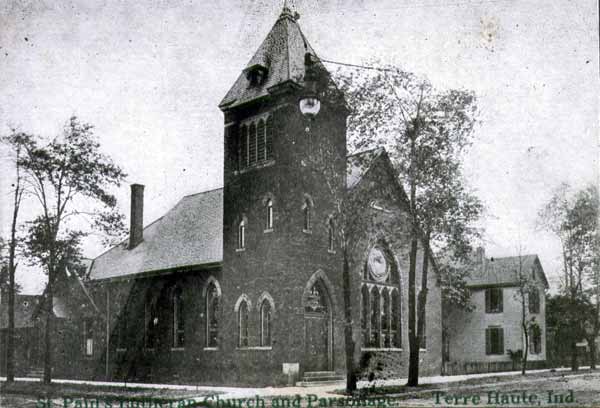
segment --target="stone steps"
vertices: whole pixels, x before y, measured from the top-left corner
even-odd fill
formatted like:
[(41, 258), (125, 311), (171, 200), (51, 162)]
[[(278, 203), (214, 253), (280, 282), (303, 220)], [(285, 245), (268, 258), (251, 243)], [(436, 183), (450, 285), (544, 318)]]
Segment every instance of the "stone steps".
[(345, 378), (344, 376), (337, 374), (333, 371), (316, 371), (314, 372), (305, 372), (302, 380), (296, 383), (296, 386), (305, 387), (319, 386), (326, 385), (330, 385), (339, 383), (344, 382)]

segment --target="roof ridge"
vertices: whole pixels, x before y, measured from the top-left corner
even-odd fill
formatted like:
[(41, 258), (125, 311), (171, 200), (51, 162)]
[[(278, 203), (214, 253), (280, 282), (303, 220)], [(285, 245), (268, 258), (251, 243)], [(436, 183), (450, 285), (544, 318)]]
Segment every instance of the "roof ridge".
[[(191, 197), (197, 195), (213, 192), (218, 190), (222, 190), (225, 188), (223, 187), (216, 187), (218, 188), (213, 188), (209, 190), (206, 190), (194, 193), (188, 194), (183, 196), (182, 199), (184, 198)], [(178, 202), (181, 201), (180, 199)]]

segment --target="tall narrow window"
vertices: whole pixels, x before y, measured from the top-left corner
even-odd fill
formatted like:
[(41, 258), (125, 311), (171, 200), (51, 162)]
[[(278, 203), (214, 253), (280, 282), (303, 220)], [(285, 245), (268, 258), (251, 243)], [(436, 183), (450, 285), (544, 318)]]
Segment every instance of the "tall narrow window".
[(486, 337), (486, 355), (500, 355), (504, 354), (504, 349), (503, 328), (499, 327), (491, 327), (486, 329), (485, 333)]
[(332, 253), (335, 249), (335, 233), (334, 222), (332, 218), (331, 217), (328, 221), (328, 250)]
[(305, 199), (303, 207), (303, 230), (306, 231), (310, 231), (311, 229), (311, 218), (312, 214), (311, 213), (312, 209), (311, 207), (311, 203), (309, 199)]
[(211, 282), (207, 290), (206, 299), (206, 347), (218, 347), (218, 326), (219, 300), (219, 293), (214, 283)]
[(257, 141), (256, 126), (253, 122), (249, 127), (249, 139), (248, 137), (249, 143), (249, 165), (252, 166), (256, 164), (257, 162)]
[(372, 289), (371, 298), (371, 339), (370, 343), (371, 347), (380, 347), (380, 323), (381, 319), (380, 312), (380, 298), (379, 291), (376, 287)]
[(248, 306), (246, 301), (242, 301), (239, 307), (238, 314), (238, 340), (239, 338), (238, 345), (240, 347), (248, 347)]
[(271, 304), (266, 298), (262, 303), (260, 309), (261, 336), (261, 346), (266, 347), (271, 346)]
[(157, 343), (158, 331), (158, 312), (155, 298), (149, 295), (147, 298), (145, 306), (145, 347), (148, 349), (154, 349)]
[(266, 226), (265, 226), (267, 230), (272, 230), (273, 228), (273, 203), (272, 199), (268, 199), (266, 205)]
[(177, 287), (173, 293), (173, 306), (173, 348), (180, 348), (184, 347), (185, 343), (185, 335), (184, 324), (185, 320), (184, 311), (184, 305), (182, 295), (182, 291), (180, 287)]
[(267, 118), (266, 125), (265, 133), (266, 143), (265, 141), (266, 147), (266, 159), (269, 160), (273, 159), (273, 118), (274, 117), (270, 116)]
[(381, 329), (383, 344), (384, 347), (391, 347), (391, 338), (389, 330), (390, 330), (390, 303), (388, 291), (384, 290), (382, 294), (382, 300), (383, 302), (381, 314)]
[(400, 304), (400, 300), (399, 292), (397, 289), (392, 292), (391, 313), (391, 335), (393, 347), (401, 348), (401, 323)]
[(370, 344), (370, 338), (368, 329), (369, 313), (368, 315), (369, 305), (369, 291), (367, 286), (363, 284), (361, 291), (361, 319), (362, 343), (364, 348)]
[(257, 160), (259, 163), (266, 160), (266, 151), (265, 128), (265, 123), (263, 119), (259, 119), (257, 127)]
[(245, 242), (246, 222), (244, 218), (238, 225), (238, 249), (244, 249), (245, 247)]
[(533, 290), (528, 293), (529, 306), (529, 312), (533, 314), (536, 314), (540, 312), (540, 298), (538, 290)]
[(128, 307), (127, 303), (125, 303), (122, 308), (120, 313), (119, 313), (117, 325), (117, 349), (123, 350), (127, 349), (128, 343), (127, 345), (128, 333), (128, 322), (127, 324), (129, 318)]
[(248, 127), (244, 124), (240, 129), (240, 169), (248, 167)]
[(83, 345), (84, 355), (88, 357), (93, 356), (94, 350), (94, 338), (93, 334), (94, 328), (94, 323), (92, 319), (87, 318), (83, 320)]

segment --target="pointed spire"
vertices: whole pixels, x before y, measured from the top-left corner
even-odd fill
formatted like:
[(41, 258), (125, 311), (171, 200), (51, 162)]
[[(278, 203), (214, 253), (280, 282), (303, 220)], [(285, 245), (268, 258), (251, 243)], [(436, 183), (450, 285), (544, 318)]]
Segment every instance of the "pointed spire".
[(281, 14), (280, 13), (279, 19), (286, 18), (286, 17), (291, 19), (294, 20), (295, 20), (294, 15), (288, 5), (288, 0), (284, 0), (283, 8)]

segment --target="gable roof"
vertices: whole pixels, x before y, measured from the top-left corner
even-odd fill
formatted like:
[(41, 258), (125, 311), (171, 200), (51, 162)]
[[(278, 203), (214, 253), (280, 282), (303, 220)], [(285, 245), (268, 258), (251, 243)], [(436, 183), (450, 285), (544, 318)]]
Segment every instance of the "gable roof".
[[(23, 295), (17, 294), (15, 297), (15, 305), (14, 309), (15, 315), (15, 329), (33, 327), (34, 323), (33, 318), (34, 312), (41, 298), (41, 295)], [(0, 329), (4, 329), (8, 327), (8, 295), (6, 295), (6, 302), (3, 295), (2, 303), (0, 306)]]
[(382, 147), (359, 152), (358, 152), (348, 156), (347, 161), (347, 188), (350, 189), (356, 186), (362, 179), (369, 170), (370, 170), (374, 163), (385, 151)]
[(509, 286), (518, 284), (518, 273), (519, 263), (521, 262), (522, 271), (529, 273), (533, 270), (537, 263), (540, 274), (540, 278), (546, 287), (548, 287), (548, 282), (538, 257), (535, 253), (527, 255), (485, 259), (483, 263), (474, 269), (471, 274), (467, 279), (467, 286), (496, 286), (494, 285)]
[(222, 262), (223, 218), (223, 189), (218, 189), (186, 196), (182, 199), (162, 217), (144, 228), (143, 233), (143, 241), (133, 249), (128, 249), (128, 239), (110, 249), (95, 259), (90, 269), (90, 279), (97, 280), (171, 269)]
[[(284, 8), (278, 19), (256, 52), (218, 106), (222, 109), (226, 109), (243, 104), (267, 95), (272, 92), (274, 87), (290, 81), (298, 86), (303, 84), (305, 71), (304, 62), (304, 57), (306, 53), (317, 55), (304, 36), (295, 18), (287, 7)], [(252, 86), (246, 76), (247, 70), (257, 66), (266, 68), (267, 76), (263, 83)], [(325, 69), (320, 62), (316, 62), (318, 66)]]

